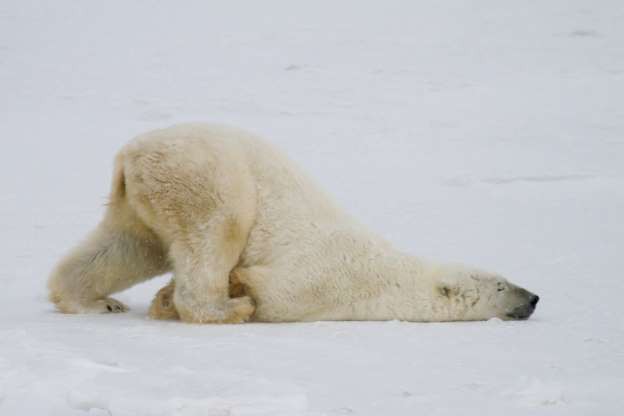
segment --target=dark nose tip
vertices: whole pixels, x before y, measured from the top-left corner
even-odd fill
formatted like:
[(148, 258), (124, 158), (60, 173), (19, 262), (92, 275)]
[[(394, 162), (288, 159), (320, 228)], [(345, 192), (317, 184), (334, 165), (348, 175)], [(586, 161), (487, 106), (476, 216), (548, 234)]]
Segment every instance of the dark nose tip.
[(532, 295), (529, 301), (531, 306), (535, 308), (539, 300), (539, 296), (535, 295)]

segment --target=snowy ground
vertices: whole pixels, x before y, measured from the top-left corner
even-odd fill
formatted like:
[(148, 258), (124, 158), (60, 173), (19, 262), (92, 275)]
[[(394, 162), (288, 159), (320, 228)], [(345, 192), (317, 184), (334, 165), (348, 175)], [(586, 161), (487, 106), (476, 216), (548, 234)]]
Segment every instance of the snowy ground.
[[(308, 2), (108, 2), (2, 0), (0, 4), (0, 200), (0, 415), (8, 415), (233, 415), (615, 415), (624, 407), (624, 319), (622, 315), (624, 218), (624, 6), (621, 1), (528, 1)], [(464, 262), (499, 271), (543, 298), (533, 319), (526, 322), (490, 322), (449, 324), (377, 323), (252, 324), (237, 326), (197, 326), (149, 321), (146, 317), (147, 304), (163, 278), (118, 295), (133, 308), (127, 315), (73, 316), (57, 314), (46, 300), (45, 282), (54, 262), (96, 224), (102, 214), (114, 152), (135, 133), (189, 119), (224, 122), (259, 132), (287, 151), (349, 211), (402, 248), (419, 255)]]

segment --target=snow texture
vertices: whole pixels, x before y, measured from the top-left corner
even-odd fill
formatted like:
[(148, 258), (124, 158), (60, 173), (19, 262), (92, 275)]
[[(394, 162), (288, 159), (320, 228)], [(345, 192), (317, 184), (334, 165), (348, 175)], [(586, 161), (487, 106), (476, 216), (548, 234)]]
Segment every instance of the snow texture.
[[(624, 255), (624, 3), (620, 1), (407, 1), (221, 2), (109, 1), (103, 2), (3, 0), (0, 5), (0, 264), (0, 415), (104, 416), (181, 415), (223, 416), (282, 415), (615, 415), (624, 408), (624, 321), (622, 310)], [(430, 324), (356, 322), (198, 326), (147, 320), (146, 310), (152, 295), (166, 281), (163, 277), (118, 295), (133, 308), (128, 314), (79, 316), (57, 314), (46, 300), (45, 282), (54, 263), (100, 219), (108, 190), (114, 152), (129, 138), (146, 130), (191, 120), (229, 123), (264, 135), (294, 158), (351, 213), (403, 249), (430, 258), (463, 262), (499, 271), (542, 297), (531, 321)]]

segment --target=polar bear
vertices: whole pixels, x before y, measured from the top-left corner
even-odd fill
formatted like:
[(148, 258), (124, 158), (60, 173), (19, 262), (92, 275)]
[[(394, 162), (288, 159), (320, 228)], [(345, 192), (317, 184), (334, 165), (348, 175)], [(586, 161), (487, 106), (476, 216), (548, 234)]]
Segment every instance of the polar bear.
[(173, 280), (157, 294), (150, 308), (150, 316), (157, 319), (175, 319), (195, 323), (283, 322), (329, 320), (373, 320), (440, 321), (483, 320), (495, 317), (503, 319), (526, 319), (533, 313), (539, 297), (495, 274), (462, 266), (433, 263), (401, 252), (345, 214), (314, 183), (275, 148), (252, 134), (228, 127), (196, 123), (177, 125), (139, 135), (123, 148), (116, 157), (110, 199), (104, 218), (95, 230), (60, 262), (49, 279), (50, 298), (60, 311), (68, 313), (124, 312), (127, 306), (108, 296), (152, 277), (172, 272)]

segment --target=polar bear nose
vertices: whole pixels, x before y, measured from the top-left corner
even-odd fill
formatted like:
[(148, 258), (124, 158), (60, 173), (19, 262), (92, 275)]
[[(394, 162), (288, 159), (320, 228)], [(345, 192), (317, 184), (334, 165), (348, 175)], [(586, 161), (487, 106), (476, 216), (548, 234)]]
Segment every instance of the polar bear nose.
[(534, 308), (535, 308), (539, 300), (539, 296), (535, 295), (532, 295), (529, 300), (530, 305)]

